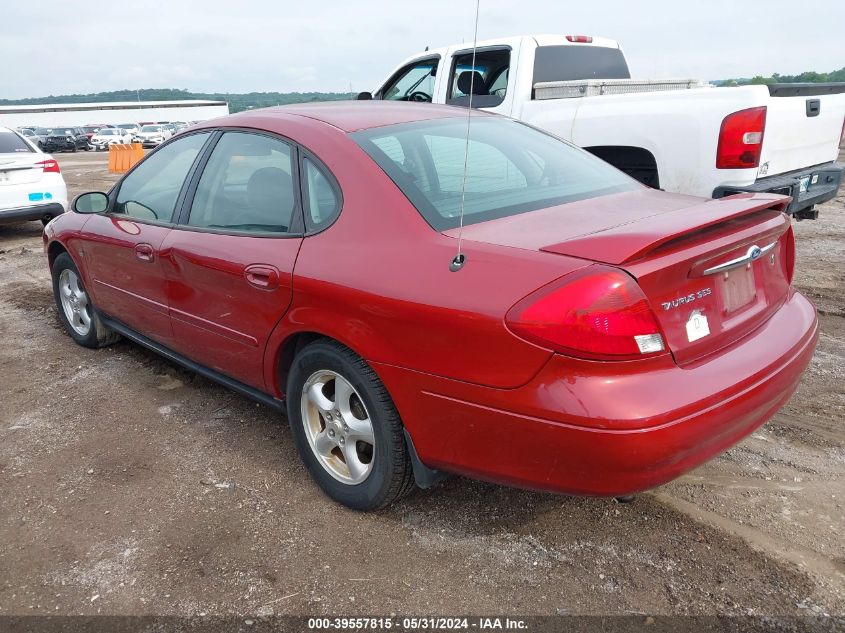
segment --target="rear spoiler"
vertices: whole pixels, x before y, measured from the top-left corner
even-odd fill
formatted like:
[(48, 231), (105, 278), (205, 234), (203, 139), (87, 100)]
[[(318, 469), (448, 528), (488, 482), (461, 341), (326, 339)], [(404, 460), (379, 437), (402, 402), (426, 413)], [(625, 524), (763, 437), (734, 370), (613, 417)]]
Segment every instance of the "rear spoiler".
[(540, 248), (544, 252), (595, 260), (617, 265), (633, 261), (672, 241), (700, 232), (716, 225), (767, 210), (783, 213), (791, 201), (791, 197), (765, 193), (741, 193), (715, 200), (709, 200), (693, 206), (631, 222)]

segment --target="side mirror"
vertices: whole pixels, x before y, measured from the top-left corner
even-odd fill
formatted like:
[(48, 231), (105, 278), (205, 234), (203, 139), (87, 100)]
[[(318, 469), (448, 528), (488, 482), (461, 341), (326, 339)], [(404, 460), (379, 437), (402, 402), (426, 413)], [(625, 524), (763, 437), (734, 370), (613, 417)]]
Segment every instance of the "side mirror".
[(359, 92), (356, 98), (358, 100), (372, 100), (373, 96), (371, 92), (368, 92), (364, 91), (366, 92)]
[(105, 193), (99, 192), (91, 192), (81, 194), (75, 198), (72, 204), (72, 211), (84, 214), (101, 213), (106, 211), (108, 207), (108, 197)]

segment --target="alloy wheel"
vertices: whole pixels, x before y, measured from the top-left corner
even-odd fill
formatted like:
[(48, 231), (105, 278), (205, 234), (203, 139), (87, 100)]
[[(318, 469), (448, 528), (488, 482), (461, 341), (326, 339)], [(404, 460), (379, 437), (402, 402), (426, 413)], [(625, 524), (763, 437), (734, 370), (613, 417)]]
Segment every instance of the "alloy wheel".
[(303, 386), (301, 402), (301, 415), (310, 447), (325, 470), (340, 482), (352, 485), (361, 484), (371, 473), (375, 455), (375, 440), (373, 426), (362, 398), (349, 381), (338, 373), (328, 370), (321, 370), (312, 374)]
[(81, 336), (87, 336), (90, 331), (92, 322), (91, 307), (87, 295), (80, 282), (78, 275), (72, 270), (66, 268), (60, 272), (59, 281), (59, 291), (62, 307), (67, 320), (75, 332)]

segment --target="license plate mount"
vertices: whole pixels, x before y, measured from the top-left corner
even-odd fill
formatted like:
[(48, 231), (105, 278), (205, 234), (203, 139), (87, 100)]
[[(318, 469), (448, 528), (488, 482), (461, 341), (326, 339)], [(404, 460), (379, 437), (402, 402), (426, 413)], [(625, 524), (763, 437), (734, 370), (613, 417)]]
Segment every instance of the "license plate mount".
[(756, 290), (754, 272), (750, 264), (741, 268), (728, 271), (724, 273), (723, 279), (722, 290), (724, 310), (726, 314), (730, 314), (752, 303), (756, 297)]

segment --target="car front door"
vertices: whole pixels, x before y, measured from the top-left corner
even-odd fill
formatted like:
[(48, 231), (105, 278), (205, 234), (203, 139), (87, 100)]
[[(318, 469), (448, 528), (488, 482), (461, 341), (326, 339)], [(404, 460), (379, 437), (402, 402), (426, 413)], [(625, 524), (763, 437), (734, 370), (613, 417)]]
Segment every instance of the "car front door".
[(303, 232), (295, 147), (277, 137), (253, 132), (227, 131), (220, 134), (201, 172), (195, 176), (178, 225), (167, 235), (161, 249), (167, 253), (164, 264), (169, 286), (170, 312), (176, 351), (203, 365), (255, 388), (264, 390), (263, 356), (269, 334), (287, 310), (292, 298), (292, 275)]
[(165, 279), (161, 262), (161, 246), (172, 225), (174, 212), (188, 176), (203, 146), (212, 135), (209, 131), (186, 136), (163, 147), (148, 157), (126, 176), (110, 194), (109, 212), (91, 216), (83, 229), (83, 256), (90, 281), (89, 288), (99, 309), (108, 315), (147, 337), (167, 345), (172, 340)]

